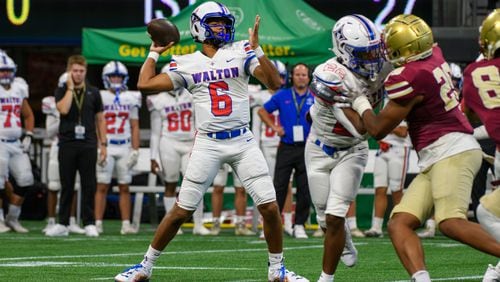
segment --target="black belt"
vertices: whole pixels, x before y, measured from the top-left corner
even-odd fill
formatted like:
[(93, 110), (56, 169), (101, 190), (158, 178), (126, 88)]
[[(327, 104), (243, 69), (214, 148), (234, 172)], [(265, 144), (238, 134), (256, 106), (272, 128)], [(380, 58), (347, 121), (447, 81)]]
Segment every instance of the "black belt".
[(305, 146), (305, 142), (298, 142), (290, 143), (280, 142), (280, 145), (288, 146), (297, 147), (303, 147)]

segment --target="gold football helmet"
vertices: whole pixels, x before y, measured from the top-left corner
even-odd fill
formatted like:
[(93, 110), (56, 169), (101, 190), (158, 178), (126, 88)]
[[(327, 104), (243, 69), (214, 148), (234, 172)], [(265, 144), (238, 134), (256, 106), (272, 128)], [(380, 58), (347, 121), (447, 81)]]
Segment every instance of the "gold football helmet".
[(425, 21), (414, 15), (398, 15), (389, 21), (383, 32), (383, 39), (385, 47), (386, 59), (396, 66), (400, 66), (406, 63), (429, 57), (432, 53), (432, 48), (434, 43), (432, 31)]
[(496, 50), (500, 48), (500, 9), (496, 9), (489, 14), (483, 22), (481, 28), (479, 41), (481, 52), (484, 56), (488, 60), (493, 58), (495, 54)]

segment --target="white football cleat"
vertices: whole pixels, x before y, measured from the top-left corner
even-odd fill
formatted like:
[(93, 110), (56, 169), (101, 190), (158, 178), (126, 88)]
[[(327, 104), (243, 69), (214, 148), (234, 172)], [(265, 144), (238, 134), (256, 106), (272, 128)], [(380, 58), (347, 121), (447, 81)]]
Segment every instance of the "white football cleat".
[(355, 229), (350, 229), (351, 236), (353, 237), (360, 238), (364, 238), (365, 236), (365, 234), (358, 228), (353, 228)]
[(60, 224), (56, 224), (53, 226), (45, 232), (45, 235), (51, 237), (57, 237), (68, 236), (69, 234), (68, 228), (65, 226)]
[(237, 223), (235, 229), (235, 235), (238, 236), (254, 236), (257, 234), (246, 227), (245, 223)]
[(308, 236), (305, 230), (303, 225), (295, 225), (294, 227), (294, 231), (293, 233), (295, 238), (300, 239), (308, 239)]
[(291, 226), (287, 226), (286, 224), (283, 228), (283, 229), (285, 233), (286, 234), (292, 237), (294, 237), (294, 228)]
[(265, 240), (265, 235), (263, 230), (261, 230), (259, 235), (259, 239), (261, 240)]
[(218, 235), (219, 235), (221, 227), (220, 229), (220, 222), (216, 222), (218, 221), (214, 222), (212, 228), (210, 230), (211, 235), (217, 236)]
[(0, 233), (4, 233), (10, 231), (11, 229), (7, 226), (5, 224), (3, 220), (0, 220)]
[(84, 227), (85, 233), (85, 235), (89, 237), (99, 237), (99, 234), (97, 229), (95, 225), (87, 225)]
[(29, 231), (29, 230), (22, 226), (17, 219), (11, 218), (8, 216), (7, 215), (5, 222), (5, 224), (9, 227), (14, 231), (18, 233), (28, 233)]
[(103, 221), (99, 222), (96, 221), (95, 225), (99, 234), (103, 233), (103, 226), (102, 222)]
[(370, 229), (365, 231), (364, 233), (366, 237), (377, 238), (382, 238), (383, 236), (383, 232), (374, 228), (370, 228)]
[(70, 224), (67, 228), (70, 233), (79, 234), (85, 234), (86, 232), (85, 230), (78, 225), (76, 224)]
[(343, 252), (341, 256), (341, 261), (348, 267), (353, 267), (357, 262), (357, 256), (358, 252), (353, 243), (349, 228), (346, 222), (345, 229), (345, 246)]
[(193, 235), (199, 235), (204, 236), (211, 235), (211, 234), (210, 230), (206, 228), (202, 225), (200, 226), (195, 226), (193, 229)]
[(122, 225), (120, 232), (121, 235), (132, 234), (137, 234), (138, 232), (138, 230), (136, 228), (129, 224), (130, 225)]
[(500, 281), (500, 261), (496, 266), (496, 267), (490, 264), (487, 269), (484, 275), (482, 282), (496, 282)]
[(435, 228), (426, 228), (425, 230), (418, 232), (417, 233), (418, 237), (423, 238), (434, 238), (435, 236)]
[(278, 269), (274, 270), (270, 269), (268, 271), (268, 281), (271, 282), (309, 282), (309, 280), (308, 279), (298, 275), (295, 273), (286, 269), (284, 265), (283, 265)]
[(42, 228), (42, 233), (44, 233), (44, 234), (50, 229), (54, 226), (55, 226), (55, 223), (47, 223), (47, 224), (44, 228), (43, 230)]
[(150, 269), (146, 269), (142, 264), (138, 264), (126, 269), (121, 273), (115, 276), (115, 281), (122, 282), (129, 282), (144, 281), (148, 281), (152, 274), (152, 270)]

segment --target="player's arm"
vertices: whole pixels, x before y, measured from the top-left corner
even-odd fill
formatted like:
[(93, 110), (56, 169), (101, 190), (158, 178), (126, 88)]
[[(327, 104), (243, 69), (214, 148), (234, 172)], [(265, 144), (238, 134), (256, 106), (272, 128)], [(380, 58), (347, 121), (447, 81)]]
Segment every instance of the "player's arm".
[(363, 95), (356, 98), (353, 103), (352, 108), (361, 116), (364, 125), (368, 133), (373, 137), (378, 140), (382, 139), (394, 130), (406, 117), (414, 106), (423, 100), (423, 96), (416, 96), (408, 100), (397, 103), (391, 100), (388, 103), (380, 112), (378, 115), (375, 115), (367, 98)]
[(408, 134), (408, 127), (406, 126), (398, 126), (391, 132), (394, 134), (399, 137), (406, 138)]
[(169, 75), (164, 73), (156, 74), (156, 63), (160, 55), (161, 54), (172, 46), (173, 46), (173, 42), (166, 46), (156, 46), (154, 42), (150, 45), (150, 52), (144, 63), (141, 68), (138, 79), (137, 88), (143, 92), (151, 92), (168, 91), (173, 90), (174, 87)]
[(274, 91), (280, 88), (281, 84), (281, 80), (278, 71), (274, 65), (267, 57), (263, 52), (259, 45), (258, 33), (259, 29), (260, 21), (260, 16), (256, 15), (253, 29), (249, 27), (249, 42), (252, 49), (256, 51), (256, 55), (259, 61), (260, 65), (255, 68), (253, 75), (268, 88), (274, 90)]
[(251, 121), (252, 125), (251, 130), (254, 134), (255, 142), (256, 140), (257, 144), (260, 144), (261, 130), (262, 121), (260, 117), (258, 115), (258, 110), (263, 107), (259, 106), (257, 106), (252, 109), (252, 115), (253, 117)]
[(105, 160), (106, 158), (107, 150), (106, 145), (107, 147), (107, 136), (106, 123), (103, 112), (101, 111), (96, 113), (96, 121), (97, 135), (99, 143), (99, 146), (101, 150), (100, 152), (100, 156), (99, 161), (101, 162)]
[(22, 105), (21, 108), (21, 113), (23, 118), (24, 124), (24, 129), (28, 132), (33, 132), (34, 126), (34, 115), (32, 110), (27, 100), (28, 99), (23, 99)]
[(140, 145), (140, 131), (138, 115), (138, 108), (134, 107), (135, 108), (131, 110), (136, 112), (136, 114), (133, 114), (131, 120), (130, 119), (131, 133), (131, 141), (132, 149), (134, 150), (138, 150)]
[(360, 116), (353, 110), (349, 108), (341, 108), (333, 106), (332, 109), (336, 118), (338, 122), (340, 122), (345, 129), (348, 130), (351, 135), (357, 138), (364, 139), (363, 135), (366, 133), (366, 129), (364, 127), (363, 122)]

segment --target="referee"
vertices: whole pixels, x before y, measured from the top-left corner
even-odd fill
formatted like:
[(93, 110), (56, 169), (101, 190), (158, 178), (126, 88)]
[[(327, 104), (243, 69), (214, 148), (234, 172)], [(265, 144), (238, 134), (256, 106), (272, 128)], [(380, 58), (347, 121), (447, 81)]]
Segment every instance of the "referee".
[(82, 55), (74, 55), (69, 57), (67, 63), (68, 79), (66, 85), (58, 88), (55, 92), (56, 106), (61, 115), (59, 130), (59, 152), (58, 157), (60, 178), (62, 186), (59, 207), (59, 223), (46, 234), (50, 236), (67, 236), (71, 206), (73, 197), (76, 172), (80, 174), (82, 194), (82, 217), (86, 236), (97, 237), (98, 233), (95, 225), (94, 210), (94, 199), (96, 188), (96, 165), (99, 144), (99, 162), (106, 159), (106, 126), (103, 114), (102, 102), (98, 88), (86, 84), (87, 61)]

